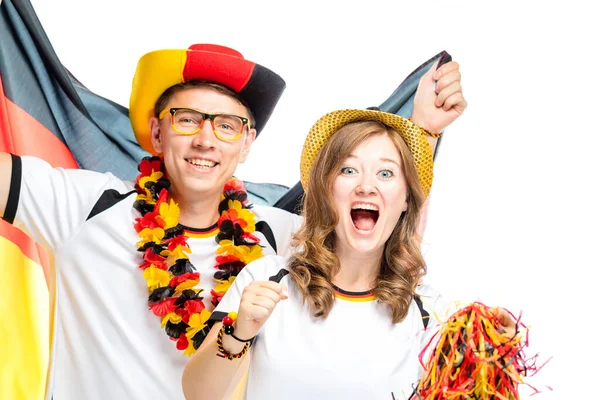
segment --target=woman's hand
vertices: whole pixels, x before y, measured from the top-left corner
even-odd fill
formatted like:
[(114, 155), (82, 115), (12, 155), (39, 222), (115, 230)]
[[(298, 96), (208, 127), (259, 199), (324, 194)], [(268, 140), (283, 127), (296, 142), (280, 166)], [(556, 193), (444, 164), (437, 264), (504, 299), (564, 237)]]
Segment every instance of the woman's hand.
[(244, 339), (248, 339), (256, 336), (273, 311), (276, 306), (280, 301), (288, 298), (287, 286), (271, 281), (254, 281), (245, 288), (242, 294), (238, 315), (235, 325), (235, 335), (240, 338)]
[(440, 133), (463, 113), (467, 107), (467, 103), (462, 93), (461, 76), (458, 63), (453, 61), (445, 64), (436, 69), (437, 62), (430, 69), (421, 79), (415, 95), (413, 111), (411, 120), (420, 127), (432, 133)]
[(503, 308), (496, 308), (497, 313), (496, 316), (501, 325), (505, 332), (505, 335), (512, 338), (516, 335), (517, 331), (517, 323), (513, 318), (508, 311)]

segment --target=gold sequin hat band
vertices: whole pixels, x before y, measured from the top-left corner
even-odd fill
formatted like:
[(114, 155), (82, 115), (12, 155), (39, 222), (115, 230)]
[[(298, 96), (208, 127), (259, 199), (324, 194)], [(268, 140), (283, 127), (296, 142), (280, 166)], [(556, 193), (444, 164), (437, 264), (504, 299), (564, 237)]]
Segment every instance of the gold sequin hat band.
[(307, 190), (310, 173), (312, 167), (320, 150), (329, 138), (342, 127), (350, 123), (362, 121), (378, 121), (398, 132), (408, 147), (412, 154), (424, 194), (428, 197), (433, 179), (433, 154), (424, 131), (410, 120), (397, 115), (377, 110), (346, 109), (331, 112), (320, 118), (311, 128), (304, 142), (300, 164), (301, 182), (305, 191)]

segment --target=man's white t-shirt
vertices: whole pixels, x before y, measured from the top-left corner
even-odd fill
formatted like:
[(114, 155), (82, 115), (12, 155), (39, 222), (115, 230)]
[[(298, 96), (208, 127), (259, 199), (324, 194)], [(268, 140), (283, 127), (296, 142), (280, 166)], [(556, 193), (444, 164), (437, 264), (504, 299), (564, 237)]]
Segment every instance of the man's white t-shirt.
[[(176, 348), (161, 326), (161, 319), (149, 311), (148, 300), (149, 291), (141, 269), (142, 253), (137, 251), (136, 244), (140, 239), (134, 229), (135, 218), (141, 216), (133, 207), (136, 195), (131, 182), (124, 182), (112, 175), (82, 170), (53, 169), (44, 161), (31, 157), (13, 157), (13, 177), (17, 177), (19, 185), (12, 185), (7, 209), (16, 207), (15, 225), (21, 228), (50, 251), (56, 276), (55, 343), (49, 388), (54, 400), (131, 399), (146, 399), (175, 400), (184, 398), (181, 386), (182, 372), (188, 358)], [(289, 250), (291, 235), (302, 224), (299, 216), (272, 207), (254, 206), (254, 211), (262, 231), (257, 231), (265, 255), (284, 254)], [(204, 288), (204, 301), (208, 311), (212, 310), (210, 290), (216, 285), (213, 277), (217, 245), (214, 230), (190, 230), (188, 244), (192, 250), (190, 260), (201, 276), (199, 287)]]
[[(217, 307), (211, 318), (218, 321), (229, 312), (238, 311), (242, 293), (245, 287), (255, 280), (273, 280), (288, 286), (289, 298), (279, 302), (252, 344), (250, 366), (245, 394), (245, 400), (368, 399), (397, 400), (406, 399), (410, 396), (422, 373), (418, 355), (438, 329), (438, 323), (434, 317), (443, 315), (448, 308), (439, 294), (427, 284), (420, 285), (417, 291), (421, 304), (416, 300), (412, 302), (405, 320), (397, 324), (392, 323), (389, 308), (365, 293), (337, 293), (333, 308), (326, 319), (315, 319), (303, 303), (301, 295), (289, 277), (286, 258), (273, 255), (254, 261), (246, 266)], [(429, 314), (429, 321), (426, 329), (423, 318)]]

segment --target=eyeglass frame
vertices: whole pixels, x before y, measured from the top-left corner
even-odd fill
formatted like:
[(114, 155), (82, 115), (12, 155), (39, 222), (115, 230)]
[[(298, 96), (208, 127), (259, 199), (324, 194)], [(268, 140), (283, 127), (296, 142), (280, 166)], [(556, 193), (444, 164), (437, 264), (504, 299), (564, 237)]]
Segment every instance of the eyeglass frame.
[[(217, 138), (223, 141), (230, 142), (238, 140), (242, 135), (246, 126), (250, 127), (250, 121), (248, 118), (232, 114), (223, 113), (215, 114), (206, 113), (196, 109), (184, 107), (176, 107), (172, 108), (166, 108), (161, 111), (158, 117), (160, 121), (167, 113), (171, 114), (171, 125), (176, 132), (183, 135), (194, 135), (202, 129), (203, 124), (206, 120), (210, 121), (213, 132)], [(174, 119), (175, 113), (180, 110), (187, 110), (196, 112), (202, 115), (203, 121), (196, 130), (192, 132), (182, 132), (176, 128)], [(214, 118), (219, 116), (231, 116), (239, 118), (243, 123), (240, 131), (236, 137), (229, 139), (225, 138), (219, 134), (214, 125)]]

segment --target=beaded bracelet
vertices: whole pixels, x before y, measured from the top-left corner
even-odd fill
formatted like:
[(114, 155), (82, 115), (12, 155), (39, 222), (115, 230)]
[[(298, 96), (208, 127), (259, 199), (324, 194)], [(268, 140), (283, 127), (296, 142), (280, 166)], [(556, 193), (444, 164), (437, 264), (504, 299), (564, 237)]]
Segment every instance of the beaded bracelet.
[[(217, 337), (217, 345), (218, 351), (222, 354), (216, 354), (220, 357), (225, 358), (232, 360), (240, 358), (247, 352), (254, 337), (247, 340), (240, 339), (233, 334), (234, 332), (233, 322), (237, 319), (237, 313), (232, 312), (222, 319), (223, 325), (219, 331)], [(243, 348), (239, 353), (233, 354), (229, 352), (224, 348), (222, 344), (223, 334), (231, 335), (234, 339), (245, 344)]]
[(216, 356), (230, 360), (234, 360), (240, 358), (245, 355), (248, 350), (250, 346), (249, 342), (245, 344), (242, 350), (238, 353), (231, 353), (224, 348), (222, 342), (224, 331), (225, 325), (219, 331), (217, 337), (217, 348), (219, 352)]

